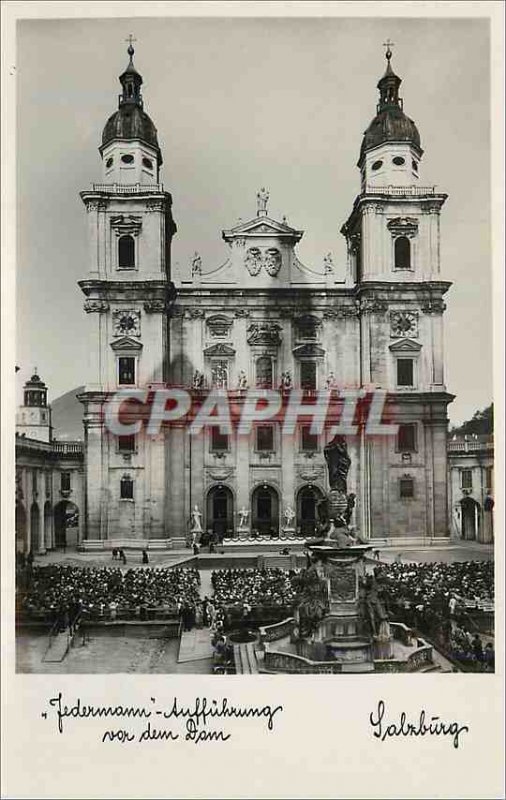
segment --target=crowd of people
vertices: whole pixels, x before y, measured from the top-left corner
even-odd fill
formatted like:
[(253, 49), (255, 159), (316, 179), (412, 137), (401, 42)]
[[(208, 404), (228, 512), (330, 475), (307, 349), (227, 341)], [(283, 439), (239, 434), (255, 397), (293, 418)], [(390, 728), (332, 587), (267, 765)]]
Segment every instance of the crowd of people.
[(457, 606), (464, 608), (480, 608), (493, 604), (494, 594), (494, 567), (492, 561), (466, 561), (446, 564), (441, 562), (420, 564), (396, 562), (375, 567), (375, 574), (390, 592), (392, 598), (415, 606), (419, 604), (438, 610), (449, 610), (451, 597), (455, 599)]
[(161, 567), (123, 570), (113, 566), (93, 567), (81, 567), (63, 564), (52, 564), (45, 566), (34, 566), (31, 573), (29, 584), (20, 597), (20, 611), (32, 616), (63, 614), (72, 620), (79, 612), (94, 617), (107, 617), (114, 619), (119, 612), (126, 610), (139, 617), (148, 609), (164, 609), (168, 614), (187, 615), (189, 609), (194, 609), (199, 599), (200, 577), (198, 570), (186, 568), (165, 568)]
[(490, 671), (494, 669), (494, 649), (490, 641), (484, 646), (478, 631), (469, 631), (476, 624), (470, 615), (493, 609), (494, 595), (494, 566), (492, 561), (471, 561), (448, 563), (402, 563), (396, 562), (374, 567), (374, 574), (382, 586), (390, 620), (400, 621), (431, 637), (455, 659), (471, 668)]
[(295, 602), (297, 593), (292, 580), (299, 570), (291, 570), (287, 571), (280, 568), (233, 569), (217, 570), (212, 572), (211, 580), (214, 591), (214, 601), (219, 617), (223, 619), (227, 627), (227, 619), (239, 616), (247, 620), (259, 610), (275, 610), (291, 613)]

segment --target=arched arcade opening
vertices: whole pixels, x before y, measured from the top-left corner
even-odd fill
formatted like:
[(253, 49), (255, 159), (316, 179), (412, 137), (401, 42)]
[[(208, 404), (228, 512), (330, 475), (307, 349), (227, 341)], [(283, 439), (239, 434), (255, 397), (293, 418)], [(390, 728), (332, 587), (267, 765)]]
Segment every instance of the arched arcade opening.
[(297, 527), (300, 531), (300, 535), (307, 536), (314, 535), (316, 529), (317, 513), (316, 507), (319, 500), (324, 498), (323, 492), (317, 487), (310, 485), (302, 486), (297, 495)]
[(217, 485), (210, 488), (207, 495), (206, 522), (207, 529), (216, 534), (220, 540), (225, 537), (233, 535), (234, 527), (234, 500), (232, 492), (229, 487), (222, 485)]
[(269, 536), (278, 536), (279, 532), (279, 496), (277, 490), (273, 487), (267, 484), (261, 484), (254, 489), (251, 498), (252, 520), (252, 531), (257, 531), (260, 535)]

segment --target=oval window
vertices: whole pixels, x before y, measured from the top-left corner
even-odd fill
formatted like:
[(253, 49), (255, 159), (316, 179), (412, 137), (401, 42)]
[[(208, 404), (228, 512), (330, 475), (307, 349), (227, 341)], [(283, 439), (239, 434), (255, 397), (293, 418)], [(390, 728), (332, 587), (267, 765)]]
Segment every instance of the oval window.
[(126, 164), (130, 164), (134, 162), (134, 156), (130, 154), (124, 154), (126, 155), (122, 155), (121, 158), (122, 162)]
[(405, 160), (403, 157), (397, 156), (393, 158), (393, 163), (398, 166), (401, 166), (405, 164)]
[(383, 161), (381, 160), (377, 160), (379, 161), (375, 161), (372, 165), (372, 170), (375, 171), (381, 168), (383, 164)]
[(151, 160), (147, 158), (143, 157), (142, 162), (143, 166), (150, 170), (153, 168), (153, 164)]
[(110, 168), (113, 164), (113, 158), (111, 157), (106, 160), (106, 168)]
[(418, 165), (416, 161), (414, 159), (412, 162), (412, 168), (416, 173), (418, 170)]

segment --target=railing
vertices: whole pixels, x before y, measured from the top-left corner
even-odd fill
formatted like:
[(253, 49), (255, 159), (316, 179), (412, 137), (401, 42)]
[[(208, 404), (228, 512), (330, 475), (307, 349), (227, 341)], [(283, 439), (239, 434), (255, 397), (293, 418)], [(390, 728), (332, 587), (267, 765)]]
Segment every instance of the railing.
[(447, 446), (448, 452), (474, 452), (488, 450), (493, 450), (494, 446), (493, 439), (482, 441), (478, 440), (462, 441), (448, 441)]
[(79, 455), (83, 453), (84, 446), (82, 442), (78, 441), (72, 442), (65, 442), (62, 441), (58, 442), (53, 442), (53, 450), (56, 454), (63, 455), (71, 455), (75, 454)]
[(45, 661), (47, 655), (52, 646), (56, 636), (59, 634), (61, 621), (58, 618), (53, 624), (49, 633), (48, 638), (47, 646), (44, 654), (41, 661)]
[(116, 183), (106, 184), (97, 184), (93, 183), (93, 191), (115, 194), (136, 194), (150, 192), (164, 192), (163, 184), (159, 183), (153, 184), (142, 184), (138, 183), (134, 184), (120, 184)]
[(394, 186), (390, 185), (385, 187), (377, 186), (366, 186), (362, 192), (362, 195), (371, 194), (377, 194), (393, 196), (414, 196), (416, 197), (436, 194), (436, 187), (434, 186), (427, 187), (417, 186)]

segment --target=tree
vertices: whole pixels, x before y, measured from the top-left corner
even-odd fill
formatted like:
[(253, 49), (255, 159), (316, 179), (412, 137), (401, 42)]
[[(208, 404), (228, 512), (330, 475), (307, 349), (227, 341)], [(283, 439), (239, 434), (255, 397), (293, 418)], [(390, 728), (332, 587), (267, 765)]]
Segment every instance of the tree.
[(482, 410), (476, 411), (472, 418), (464, 422), (461, 426), (455, 427), (450, 430), (451, 435), (459, 435), (459, 436), (476, 434), (479, 435), (493, 435), (494, 425), (494, 411), (493, 402), (489, 406)]

